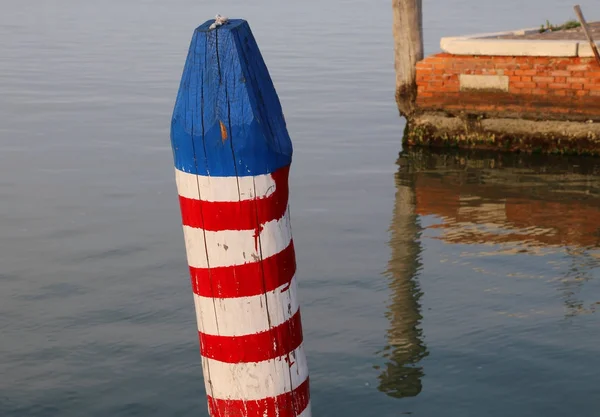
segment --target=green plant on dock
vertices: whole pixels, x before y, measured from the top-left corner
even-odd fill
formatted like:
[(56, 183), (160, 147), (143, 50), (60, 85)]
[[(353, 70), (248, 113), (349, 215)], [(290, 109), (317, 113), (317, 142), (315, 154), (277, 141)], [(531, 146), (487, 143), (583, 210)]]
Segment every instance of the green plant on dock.
[(552, 24), (547, 20), (545, 26), (543, 23), (541, 26), (539, 32), (543, 33), (547, 31), (555, 31), (566, 30), (570, 29), (579, 28), (581, 25), (578, 21), (574, 20), (570, 20), (566, 22), (561, 25), (556, 26)]

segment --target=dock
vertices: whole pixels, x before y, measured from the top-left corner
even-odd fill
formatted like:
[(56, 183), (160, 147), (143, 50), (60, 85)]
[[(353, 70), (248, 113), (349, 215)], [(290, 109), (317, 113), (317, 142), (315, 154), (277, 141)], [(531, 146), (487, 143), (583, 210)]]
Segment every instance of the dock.
[[(600, 46), (600, 22), (587, 23), (588, 35), (576, 20), (571, 20), (561, 28), (549, 24), (536, 27), (492, 33), (475, 34), (441, 38), (440, 52), (415, 61), (413, 95), (403, 94), (410, 82), (407, 75), (397, 84), (397, 99), (400, 112), (408, 119), (402, 142), (408, 146), (447, 147), (540, 153), (600, 155), (600, 62), (595, 56), (588, 34)], [(396, 68), (399, 75), (398, 60), (410, 60), (405, 52), (404, 57), (397, 57)], [(396, 37), (396, 49), (406, 49)], [(417, 4), (417, 9), (421, 1), (407, 0)]]

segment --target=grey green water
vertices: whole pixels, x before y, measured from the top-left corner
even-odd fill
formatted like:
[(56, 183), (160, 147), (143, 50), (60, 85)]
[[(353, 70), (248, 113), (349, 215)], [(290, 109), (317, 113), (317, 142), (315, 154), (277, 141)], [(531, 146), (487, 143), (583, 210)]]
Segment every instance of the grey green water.
[[(390, 1), (178, 1), (0, 0), (0, 417), (207, 416), (168, 134), (170, 114), (193, 27), (217, 13), (249, 20), (277, 86), (295, 147), (291, 204), (315, 416), (544, 416), (600, 416), (600, 160), (404, 150), (401, 154), (402, 121), (394, 109)], [(546, 21), (560, 22), (572, 17), (571, 5), (561, 0), (505, 1), (425, 0), (426, 52), (436, 52), (439, 36), (536, 26)], [(600, 14), (597, 0), (579, 2), (590, 19)]]

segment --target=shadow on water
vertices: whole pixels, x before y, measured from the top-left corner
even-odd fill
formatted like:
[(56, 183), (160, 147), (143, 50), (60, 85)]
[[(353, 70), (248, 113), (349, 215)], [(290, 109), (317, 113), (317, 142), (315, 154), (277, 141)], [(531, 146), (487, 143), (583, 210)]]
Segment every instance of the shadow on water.
[[(433, 150), (420, 148), (404, 150), (399, 157), (396, 178), (396, 197), (390, 232), (391, 257), (384, 275), (389, 278), (390, 300), (386, 315), (389, 319), (388, 344), (380, 353), (386, 362), (379, 376), (379, 390), (394, 398), (415, 397), (421, 392), (424, 370), (420, 361), (429, 354), (423, 337), (419, 279), (422, 270), (423, 234), (446, 245), (462, 245), (462, 253), (475, 259), (491, 256), (533, 256), (526, 262), (533, 270), (542, 263), (539, 257), (547, 256), (551, 263), (562, 264), (555, 280), (548, 281), (559, 293), (564, 305), (564, 318), (595, 312), (600, 302), (585, 302), (583, 286), (593, 278), (592, 271), (600, 266), (600, 159), (595, 158), (491, 153), (460, 150)], [(511, 272), (506, 275), (527, 278), (524, 272)], [(486, 266), (482, 260), (479, 266)]]

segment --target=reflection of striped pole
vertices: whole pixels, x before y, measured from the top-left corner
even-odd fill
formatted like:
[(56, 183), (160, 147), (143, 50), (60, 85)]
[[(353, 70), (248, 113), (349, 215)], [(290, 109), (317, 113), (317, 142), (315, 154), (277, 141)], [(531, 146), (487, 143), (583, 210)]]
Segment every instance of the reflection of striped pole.
[(277, 95), (248, 24), (242, 20), (233, 20), (215, 30), (209, 28), (213, 21), (208, 21), (194, 31), (173, 116), (171, 135), (187, 254), (195, 300), (204, 376), (210, 414), (214, 417), (310, 417), (308, 373), (304, 350), (299, 307), (296, 296), (295, 259), (288, 208), (288, 177), (292, 148)]

